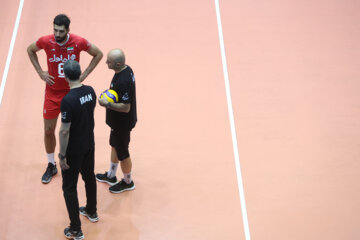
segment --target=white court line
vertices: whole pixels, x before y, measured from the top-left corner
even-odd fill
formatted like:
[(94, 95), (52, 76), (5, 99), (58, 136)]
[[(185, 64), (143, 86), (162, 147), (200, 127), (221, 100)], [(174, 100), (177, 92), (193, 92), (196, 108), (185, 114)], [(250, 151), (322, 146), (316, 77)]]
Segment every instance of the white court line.
[(215, 0), (215, 3), (217, 19), (219, 37), (221, 52), (222, 61), (224, 76), (228, 108), (231, 131), (233, 146), (235, 161), (237, 177), (241, 208), (245, 235), (245, 240), (250, 240), (250, 233), (247, 214), (243, 184), (240, 165), (239, 155), (238, 148), (234, 118), (232, 103), (228, 72), (226, 59), (224, 42), (223, 35), (221, 19), (220, 13), (219, 2), (218, 0)]
[(22, 11), (24, 2), (24, 0), (20, 0), (17, 16), (14, 28), (8, 54), (4, 71), (0, 88), (0, 106), (1, 104), (3, 95), (7, 78), (8, 73), (12, 56), (16, 38), (20, 21)]

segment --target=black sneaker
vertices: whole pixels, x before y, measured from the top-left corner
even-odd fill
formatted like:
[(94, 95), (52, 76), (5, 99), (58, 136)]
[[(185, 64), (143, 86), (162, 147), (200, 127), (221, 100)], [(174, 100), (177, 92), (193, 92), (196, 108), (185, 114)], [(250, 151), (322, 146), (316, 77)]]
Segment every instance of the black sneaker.
[(66, 238), (71, 239), (80, 240), (84, 239), (84, 235), (81, 230), (77, 231), (72, 230), (70, 229), (72, 228), (68, 227), (64, 229), (64, 234)]
[(79, 210), (80, 214), (87, 217), (91, 222), (97, 222), (99, 219), (98, 215), (96, 214), (98, 213), (90, 214), (86, 212), (86, 208), (84, 207), (80, 207)]
[(110, 192), (115, 193), (120, 193), (126, 191), (132, 190), (135, 189), (135, 186), (133, 181), (130, 182), (132, 183), (127, 184), (123, 178), (121, 181), (114, 185), (109, 188)]
[(45, 172), (42, 177), (42, 183), (46, 184), (50, 182), (53, 176), (57, 174), (57, 170), (56, 165), (51, 164), (53, 163), (48, 163), (48, 166)]
[(112, 186), (116, 184), (117, 183), (117, 179), (115, 175), (113, 178), (108, 178), (107, 176), (107, 172), (104, 173), (106, 174), (96, 174), (96, 180), (100, 181), (98, 182), (103, 182), (107, 183)]

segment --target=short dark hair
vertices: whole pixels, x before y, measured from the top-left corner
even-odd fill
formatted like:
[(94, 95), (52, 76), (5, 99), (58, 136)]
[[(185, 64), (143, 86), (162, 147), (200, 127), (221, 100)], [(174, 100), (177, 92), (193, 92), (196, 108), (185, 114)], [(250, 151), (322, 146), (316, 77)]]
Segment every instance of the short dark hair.
[(54, 19), (53, 24), (60, 26), (63, 26), (64, 25), (67, 30), (69, 30), (69, 26), (71, 21), (70, 21), (69, 17), (64, 14), (61, 14), (57, 15)]
[(79, 80), (81, 73), (80, 65), (77, 61), (73, 60), (69, 60), (64, 63), (64, 68), (63, 68), (65, 76), (70, 80), (72, 81), (76, 81)]

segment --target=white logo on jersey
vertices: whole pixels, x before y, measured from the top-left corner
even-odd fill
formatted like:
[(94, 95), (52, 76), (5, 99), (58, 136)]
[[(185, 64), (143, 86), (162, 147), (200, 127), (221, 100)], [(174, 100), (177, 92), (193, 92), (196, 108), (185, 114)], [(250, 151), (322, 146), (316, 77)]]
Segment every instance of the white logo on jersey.
[(56, 57), (55, 53), (53, 56), (53, 58), (51, 58), (50, 57), (49, 62), (57, 62), (55, 63), (61, 62), (65, 62), (69, 60), (74, 60), (76, 59), (76, 55), (74, 54), (70, 55), (69, 53), (68, 55), (64, 57), (61, 54), (60, 57)]
[(92, 101), (92, 99), (93, 99), (91, 94), (90, 94), (83, 96), (79, 99), (81, 104), (83, 104), (87, 102)]
[(122, 96), (122, 100), (125, 101), (129, 99), (128, 93), (126, 93)]
[(66, 118), (66, 112), (62, 112), (61, 117), (61, 118), (65, 120)]

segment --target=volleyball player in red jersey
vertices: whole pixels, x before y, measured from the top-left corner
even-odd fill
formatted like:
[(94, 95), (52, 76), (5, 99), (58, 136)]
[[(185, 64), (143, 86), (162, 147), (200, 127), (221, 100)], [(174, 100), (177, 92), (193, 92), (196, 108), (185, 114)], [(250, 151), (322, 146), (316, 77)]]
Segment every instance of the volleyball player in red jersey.
[[(90, 43), (85, 39), (76, 35), (69, 33), (70, 18), (63, 14), (59, 14), (54, 19), (53, 23), (54, 31), (54, 35), (43, 36), (29, 46), (27, 50), (30, 60), (40, 77), (46, 84), (44, 104), (43, 114), (44, 122), (44, 139), (48, 160), (48, 166), (42, 177), (42, 183), (49, 183), (53, 177), (57, 172), (54, 155), (56, 143), (55, 130), (58, 117), (60, 110), (60, 105), (62, 98), (69, 92), (69, 86), (65, 79), (63, 68), (64, 64), (67, 60), (74, 60), (79, 62), (80, 58), (80, 52), (85, 51), (93, 57), (90, 63), (80, 77), (82, 82), (93, 70), (102, 58), (103, 54), (95, 45)], [(44, 71), (41, 67), (36, 53), (42, 49), (46, 52), (48, 71)]]

